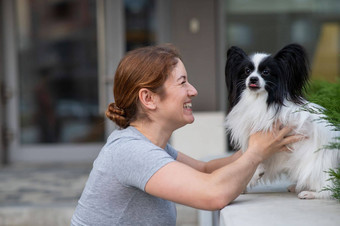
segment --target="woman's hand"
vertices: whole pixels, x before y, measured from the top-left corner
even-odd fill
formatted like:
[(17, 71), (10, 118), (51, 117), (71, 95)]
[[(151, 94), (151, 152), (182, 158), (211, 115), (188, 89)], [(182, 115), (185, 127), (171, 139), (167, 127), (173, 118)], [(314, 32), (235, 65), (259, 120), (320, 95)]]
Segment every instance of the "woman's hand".
[(304, 139), (305, 137), (301, 135), (294, 135), (296, 134), (291, 135), (293, 128), (291, 127), (283, 127), (279, 123), (275, 123), (272, 131), (266, 132), (258, 132), (250, 136), (249, 141), (248, 149), (247, 151), (252, 153), (256, 155), (259, 161), (261, 162), (265, 160), (275, 153), (285, 151), (290, 151), (288, 145)]

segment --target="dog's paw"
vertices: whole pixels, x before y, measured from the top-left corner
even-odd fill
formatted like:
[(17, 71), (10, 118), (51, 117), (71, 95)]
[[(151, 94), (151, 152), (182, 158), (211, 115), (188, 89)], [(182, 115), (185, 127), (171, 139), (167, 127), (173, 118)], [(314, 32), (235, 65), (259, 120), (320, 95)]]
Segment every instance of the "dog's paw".
[(250, 181), (248, 185), (248, 187), (252, 188), (253, 187), (258, 184), (261, 178), (263, 177), (264, 173), (263, 171), (258, 171), (260, 172), (256, 172)]
[(295, 193), (296, 191), (296, 184), (291, 184), (293, 185), (288, 186), (287, 190), (289, 191), (287, 192)]
[(316, 193), (311, 191), (303, 191), (298, 194), (298, 198), (303, 199), (315, 199), (316, 197)]
[(248, 184), (248, 187), (251, 188), (258, 184), (258, 183), (265, 173), (265, 169), (263, 164), (260, 164), (257, 168), (252, 178)]

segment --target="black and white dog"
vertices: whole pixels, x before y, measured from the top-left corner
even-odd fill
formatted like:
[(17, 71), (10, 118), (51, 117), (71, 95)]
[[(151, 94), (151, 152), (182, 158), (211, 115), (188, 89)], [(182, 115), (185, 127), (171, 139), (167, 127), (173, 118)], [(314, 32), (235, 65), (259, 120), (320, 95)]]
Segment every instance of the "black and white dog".
[[(277, 180), (281, 174), (286, 173), (288, 177), (295, 184), (288, 189), (297, 192), (299, 198), (307, 199), (320, 198), (328, 198), (332, 195), (330, 191), (324, 191), (323, 188), (330, 185), (328, 169), (340, 167), (340, 151), (324, 147), (334, 141), (335, 137), (339, 137), (340, 133), (326, 121), (321, 113), (321, 107), (305, 100), (302, 94), (309, 77), (309, 63), (304, 48), (296, 44), (290, 44), (273, 56), (265, 53), (257, 53), (248, 56), (242, 49), (234, 46), (228, 50), (225, 72), (228, 95), (229, 109), (225, 124), (234, 145), (243, 151), (247, 150), (249, 136), (258, 131), (270, 131), (274, 123), (280, 122), (284, 125), (295, 126), (294, 134), (304, 134), (308, 138), (291, 145), (292, 153), (284, 152), (276, 154), (259, 166), (248, 186), (254, 186), (261, 178), (264, 182)], [(313, 109), (313, 113), (305, 109)]]

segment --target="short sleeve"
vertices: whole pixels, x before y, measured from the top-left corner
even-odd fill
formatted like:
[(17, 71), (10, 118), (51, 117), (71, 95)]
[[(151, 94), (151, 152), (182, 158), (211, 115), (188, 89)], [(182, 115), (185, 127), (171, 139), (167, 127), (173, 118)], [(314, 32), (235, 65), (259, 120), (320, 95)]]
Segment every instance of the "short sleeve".
[[(146, 184), (153, 174), (157, 172), (161, 168), (167, 164), (171, 162), (176, 161), (173, 156), (177, 157), (176, 151), (170, 146), (167, 151), (155, 145), (148, 141), (141, 140), (135, 139), (137, 140), (131, 140), (126, 142), (118, 148), (114, 148), (112, 158), (113, 164), (113, 171), (119, 182), (126, 186), (131, 186), (136, 187), (144, 191)], [(169, 151), (171, 154), (167, 153), (169, 149)]]

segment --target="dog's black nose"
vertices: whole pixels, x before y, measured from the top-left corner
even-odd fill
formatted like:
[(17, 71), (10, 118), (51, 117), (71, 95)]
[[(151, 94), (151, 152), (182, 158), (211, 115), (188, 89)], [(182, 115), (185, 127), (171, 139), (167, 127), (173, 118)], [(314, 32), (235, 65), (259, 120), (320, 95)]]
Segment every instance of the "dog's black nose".
[(251, 77), (250, 79), (250, 83), (253, 84), (259, 83), (257, 82), (259, 81), (258, 77)]

